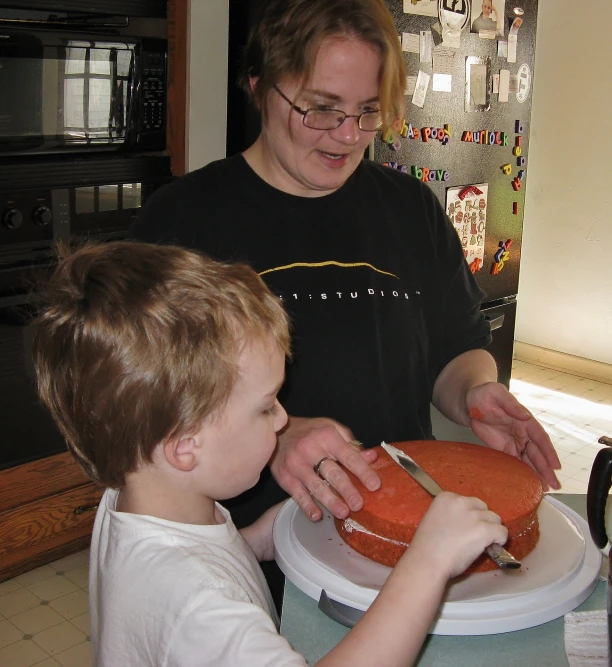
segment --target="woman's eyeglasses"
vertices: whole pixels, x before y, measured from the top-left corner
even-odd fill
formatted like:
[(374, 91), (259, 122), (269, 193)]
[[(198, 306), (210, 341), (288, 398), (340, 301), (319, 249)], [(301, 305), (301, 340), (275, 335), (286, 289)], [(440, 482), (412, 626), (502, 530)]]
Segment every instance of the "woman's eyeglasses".
[(332, 109), (324, 109), (322, 110), (313, 108), (303, 109), (294, 104), (275, 84), (274, 87), (277, 93), (290, 105), (292, 109), (302, 115), (303, 119), (303, 124), (308, 128), (320, 130), (332, 130), (340, 127), (347, 118), (357, 118), (359, 128), (364, 131), (378, 131), (382, 126), (382, 118), (380, 110), (368, 111), (355, 115), (350, 115), (340, 110)]

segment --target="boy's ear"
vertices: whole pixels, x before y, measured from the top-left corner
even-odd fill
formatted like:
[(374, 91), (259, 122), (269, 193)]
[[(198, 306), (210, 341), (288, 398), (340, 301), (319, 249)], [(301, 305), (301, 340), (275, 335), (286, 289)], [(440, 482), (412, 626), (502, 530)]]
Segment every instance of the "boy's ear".
[(163, 446), (163, 450), (167, 463), (176, 469), (183, 472), (189, 472), (195, 468), (197, 463), (197, 443), (194, 437), (187, 435), (165, 441)]

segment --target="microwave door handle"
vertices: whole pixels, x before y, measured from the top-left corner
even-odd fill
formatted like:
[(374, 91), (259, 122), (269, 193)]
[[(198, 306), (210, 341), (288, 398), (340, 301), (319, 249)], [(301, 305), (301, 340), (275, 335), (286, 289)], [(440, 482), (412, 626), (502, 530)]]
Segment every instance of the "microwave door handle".
[(109, 139), (113, 139), (113, 130), (116, 136), (121, 137), (125, 129), (124, 122), (124, 108), (123, 91), (117, 76), (117, 49), (111, 49), (110, 56), (111, 79), (110, 83), (111, 89), (111, 97), (109, 113)]
[(126, 126), (127, 128), (124, 139), (126, 143), (133, 143), (132, 133), (134, 132), (137, 139), (137, 128), (133, 128), (133, 119), (134, 107), (140, 91), (136, 82), (136, 73), (138, 70), (136, 59), (137, 59), (137, 52), (135, 48), (130, 48), (130, 63), (128, 73), (127, 98), (126, 100), (127, 108)]

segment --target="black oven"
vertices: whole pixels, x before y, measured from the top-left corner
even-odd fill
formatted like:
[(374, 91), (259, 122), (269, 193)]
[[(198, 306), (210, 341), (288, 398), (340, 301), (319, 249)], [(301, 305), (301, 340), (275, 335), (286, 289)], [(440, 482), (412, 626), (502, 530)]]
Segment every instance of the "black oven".
[(171, 180), (169, 158), (165, 156), (118, 157), (107, 156), (103, 158), (41, 159), (34, 161), (15, 159), (8, 164), (0, 164), (0, 470), (64, 451), (67, 447), (48, 414), (37, 399), (31, 355), (35, 301), (32, 297), (37, 286), (43, 284), (53, 267), (54, 244), (59, 241), (77, 244), (87, 239), (100, 242), (123, 239), (146, 198), (157, 188)]
[(152, 37), (132, 37), (65, 30), (33, 30), (0, 24), (0, 156), (114, 152), (135, 153), (164, 151), (166, 143), (167, 62), (167, 39)]

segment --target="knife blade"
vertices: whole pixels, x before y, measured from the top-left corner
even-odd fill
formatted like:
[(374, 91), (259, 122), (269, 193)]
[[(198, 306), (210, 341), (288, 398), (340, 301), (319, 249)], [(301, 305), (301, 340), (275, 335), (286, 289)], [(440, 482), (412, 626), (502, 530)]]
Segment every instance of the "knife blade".
[[(380, 446), (390, 455), (393, 460), (409, 474), (429, 493), (434, 497), (444, 491), (437, 482), (426, 472), (408, 455), (394, 446), (388, 444), (383, 441)], [(506, 550), (501, 545), (494, 543), (484, 550), (500, 568), (513, 570), (521, 568), (521, 562), (517, 560)]]

